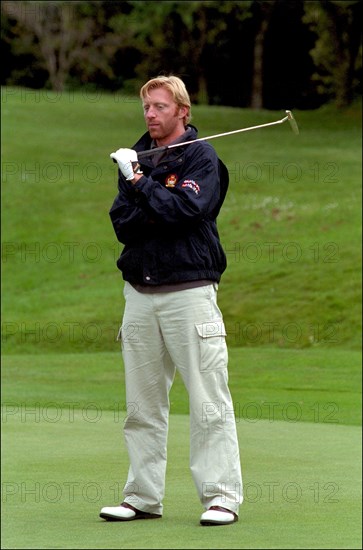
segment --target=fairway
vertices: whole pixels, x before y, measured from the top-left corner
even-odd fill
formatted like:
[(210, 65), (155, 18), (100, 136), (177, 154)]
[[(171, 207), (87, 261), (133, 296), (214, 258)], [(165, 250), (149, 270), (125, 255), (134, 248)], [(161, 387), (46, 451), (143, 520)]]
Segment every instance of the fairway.
[(103, 505), (115, 505), (120, 501), (123, 481), (127, 471), (127, 459), (120, 432), (120, 425), (111, 411), (102, 412), (95, 423), (89, 411), (76, 411), (70, 415), (70, 408), (55, 412), (43, 410), (39, 419), (28, 410), (27, 416), (20, 414), (9, 416), (3, 424), (3, 485), (2, 548), (300, 548), (359, 548), (361, 513), (359, 502), (360, 490), (357, 482), (361, 468), (360, 427), (338, 426), (309, 423), (294, 423), (278, 421), (238, 422), (238, 428), (245, 476), (244, 483), (245, 501), (241, 508), (240, 521), (229, 527), (202, 528), (198, 522), (201, 511), (188, 469), (189, 435), (188, 416), (172, 415), (170, 424), (169, 461), (163, 519), (148, 522), (106, 523), (97, 516)]
[[(361, 104), (338, 111), (330, 104), (314, 111), (294, 111), (301, 135), (295, 136), (287, 124), (211, 142), (230, 171), (230, 187), (217, 223), (228, 264), (219, 288), (219, 304), (225, 320), (229, 353), (229, 382), (234, 401), (240, 445), (245, 498), (238, 523), (225, 527), (201, 527), (198, 520), (202, 511), (189, 470), (189, 427), (187, 394), (178, 374), (170, 394), (171, 410), (167, 480), (163, 519), (149, 522), (107, 523), (98, 518), (100, 507), (120, 503), (128, 464), (122, 433), (125, 412), (124, 373), (117, 335), (123, 314), (122, 278), (115, 265), (122, 246), (115, 240), (108, 213), (116, 192), (116, 170), (108, 155), (118, 147), (130, 147), (145, 129), (138, 98), (107, 94), (2, 88), (2, 348), (2, 549), (61, 548), (77, 549), (140, 548), (326, 548), (362, 548), (361, 419), (362, 411), (361, 388)], [(280, 119), (284, 112), (198, 105), (193, 108), (193, 121), (201, 137)]]
[(221, 528), (201, 528), (198, 523), (201, 509), (189, 471), (189, 431), (186, 393), (178, 377), (172, 389), (169, 452), (164, 517), (160, 521), (107, 524), (98, 518), (99, 509), (105, 505), (115, 505), (122, 500), (122, 488), (129, 465), (122, 435), (125, 406), (123, 375), (119, 353), (16, 356), (3, 357), (2, 382), (3, 393), (2, 422), (2, 548), (354, 548), (360, 548), (361, 510), (361, 392), (360, 353), (324, 350), (298, 351), (232, 348), (230, 352), (231, 388), (234, 398), (244, 477), (245, 499), (238, 524)]

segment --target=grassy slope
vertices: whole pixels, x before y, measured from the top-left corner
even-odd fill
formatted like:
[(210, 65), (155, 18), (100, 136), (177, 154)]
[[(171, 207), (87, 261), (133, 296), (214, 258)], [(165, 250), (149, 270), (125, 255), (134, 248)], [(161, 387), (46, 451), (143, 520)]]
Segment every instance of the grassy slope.
[[(360, 348), (361, 323), (360, 294), (360, 199), (361, 155), (360, 110), (356, 108), (339, 113), (327, 107), (315, 112), (295, 112), (302, 133), (296, 138), (287, 124), (215, 140), (214, 145), (231, 172), (231, 186), (218, 222), (221, 238), (226, 249), (229, 264), (220, 287), (220, 305), (224, 313), (230, 346), (309, 347)], [(114, 265), (122, 246), (116, 243), (107, 212), (115, 195), (116, 170), (109, 158), (109, 152), (120, 146), (132, 145), (144, 128), (138, 100), (107, 95), (89, 96), (74, 93), (55, 96), (51, 93), (4, 90), (2, 107), (3, 147), (2, 197), (3, 263), (3, 351), (7, 353), (26, 353), (96, 351), (112, 351), (122, 312), (122, 280)], [(280, 119), (284, 113), (201, 107), (195, 107), (193, 120), (203, 136)]]
[[(349, 351), (360, 347), (360, 240), (360, 213), (359, 196), (360, 138), (357, 108), (338, 113), (328, 108), (313, 112), (295, 113), (302, 134), (296, 138), (287, 125), (213, 141), (231, 173), (231, 186), (218, 224), (230, 263), (220, 285), (220, 304), (225, 317), (230, 349), (230, 382), (240, 417), (281, 418), (301, 412), (301, 420), (323, 420), (352, 424), (360, 423), (359, 402), (360, 352)], [(110, 403), (122, 401), (122, 372), (117, 374), (116, 337), (122, 314), (122, 281), (114, 265), (120, 248), (115, 240), (107, 212), (114, 195), (116, 171), (108, 156), (118, 145), (132, 143), (144, 129), (137, 99), (105, 95), (99, 96), (4, 90), (2, 111), (4, 136), (2, 185), (3, 353), (13, 355), (4, 358), (5, 399), (12, 402), (49, 403), (49, 381), (57, 380), (56, 392), (50, 399), (57, 406), (62, 402), (95, 402), (99, 407), (110, 408)], [(195, 107), (193, 116), (203, 135), (278, 119), (282, 114), (223, 108)], [(187, 413), (187, 398), (178, 376), (172, 394), (172, 412)], [(114, 379), (120, 374), (120, 384), (112, 397)]]

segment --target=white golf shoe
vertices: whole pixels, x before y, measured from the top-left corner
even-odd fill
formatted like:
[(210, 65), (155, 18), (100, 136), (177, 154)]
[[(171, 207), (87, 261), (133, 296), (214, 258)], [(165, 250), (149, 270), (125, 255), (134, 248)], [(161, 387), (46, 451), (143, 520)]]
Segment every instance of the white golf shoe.
[(107, 507), (102, 508), (100, 512), (100, 517), (108, 521), (128, 521), (140, 519), (155, 519), (163, 517), (158, 514), (144, 512), (135, 508), (131, 505), (123, 501), (119, 506)]
[(200, 524), (206, 526), (211, 525), (209, 526), (216, 525), (227, 525), (238, 521), (238, 516), (233, 512), (225, 508), (218, 506), (211, 506), (207, 511), (203, 513), (200, 520)]

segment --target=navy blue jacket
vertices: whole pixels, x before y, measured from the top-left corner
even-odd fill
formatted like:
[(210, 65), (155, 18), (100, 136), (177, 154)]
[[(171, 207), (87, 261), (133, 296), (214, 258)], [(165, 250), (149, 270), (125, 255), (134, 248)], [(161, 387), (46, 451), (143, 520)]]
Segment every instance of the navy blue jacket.
[[(158, 285), (205, 279), (219, 282), (222, 274), (226, 268), (226, 257), (220, 242), (216, 224), (216, 219), (225, 197), (229, 180), (227, 168), (218, 157), (212, 146), (205, 142), (198, 142), (185, 147), (181, 146), (167, 151), (164, 159), (155, 167), (151, 156), (143, 158), (140, 162), (143, 175), (135, 185), (127, 182), (119, 170), (118, 192), (110, 211), (110, 217), (118, 240), (125, 245), (117, 264), (125, 280), (131, 283), (146, 285)], [(151, 146), (151, 139), (148, 132), (132, 147), (137, 151), (149, 150)], [(192, 126), (187, 126), (192, 129), (192, 140), (197, 138), (197, 130)]]

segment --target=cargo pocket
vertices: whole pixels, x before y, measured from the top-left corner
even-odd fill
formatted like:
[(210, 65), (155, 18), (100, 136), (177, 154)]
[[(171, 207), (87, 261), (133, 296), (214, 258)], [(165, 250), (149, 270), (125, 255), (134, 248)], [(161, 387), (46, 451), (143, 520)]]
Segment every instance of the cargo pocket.
[(222, 320), (216, 320), (195, 325), (199, 338), (200, 362), (200, 371), (210, 371), (218, 369), (224, 369), (227, 367), (228, 359), (228, 352), (225, 338), (226, 336), (225, 326)]

